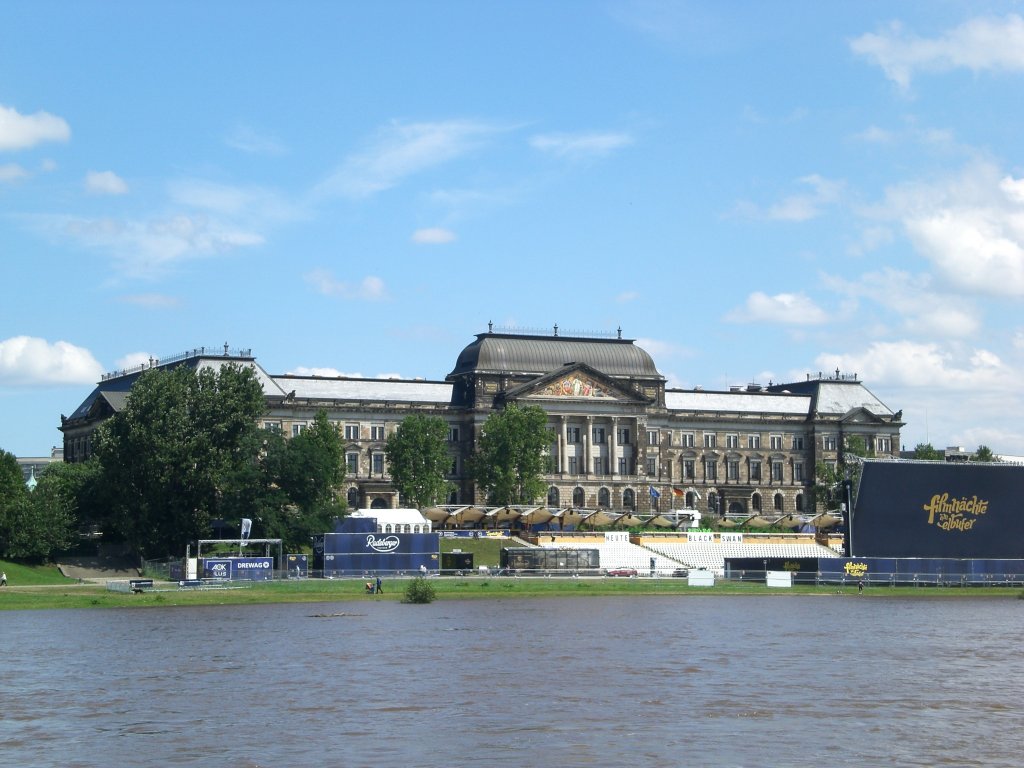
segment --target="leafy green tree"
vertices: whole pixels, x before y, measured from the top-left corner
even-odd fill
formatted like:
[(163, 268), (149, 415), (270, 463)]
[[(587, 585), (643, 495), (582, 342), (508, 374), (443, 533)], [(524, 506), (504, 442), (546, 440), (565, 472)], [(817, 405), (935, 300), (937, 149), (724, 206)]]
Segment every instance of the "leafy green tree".
[(392, 482), (408, 505), (419, 508), (435, 504), (446, 497), (453, 485), (445, 478), (451, 469), (452, 460), (447, 448), (448, 423), (440, 417), (429, 417), (419, 413), (405, 417), (395, 432), (388, 437), (385, 447), (385, 453)]
[(530, 504), (543, 495), (546, 487), (541, 475), (547, 465), (546, 454), (555, 438), (547, 426), (547, 414), (537, 406), (520, 407), (513, 403), (501, 411), (491, 414), (483, 425), (477, 451), (471, 462), (471, 471), (477, 483), (487, 492), (491, 504)]
[(979, 445), (971, 460), (979, 462), (996, 462), (998, 460), (988, 446), (984, 445)]
[(261, 386), (251, 368), (226, 365), (215, 371), (209, 368), (196, 371), (186, 366), (143, 372), (130, 391), (125, 408), (98, 429), (96, 451), (111, 498), (117, 526), (131, 545), (147, 555), (156, 556), (180, 552), (186, 541), (207, 535), (211, 517), (221, 517), (223, 509), (232, 507), (232, 497), (241, 492), (237, 478), (245, 475), (245, 468), (257, 462), (259, 447), (257, 419), (266, 409)]
[(21, 509), (27, 501), (28, 492), (24, 482), (23, 474), (15, 456), (7, 451), (0, 450), (0, 553), (7, 554), (12, 533), (12, 528), (16, 526), (16, 520), (22, 514)]
[(276, 433), (268, 433), (265, 442), (264, 474), (266, 491), (263, 497), (262, 513), (254, 523), (254, 527), (268, 537), (281, 538), (286, 545), (293, 548), (308, 544), (310, 536), (332, 529), (333, 519), (344, 515), (348, 505), (339, 496), (340, 487), (344, 480), (343, 443), (337, 430), (327, 417), (326, 412), (321, 410), (317, 414), (312, 424), (293, 438), (286, 440)]
[(840, 509), (843, 504), (847, 503), (845, 482), (849, 482), (856, 486), (862, 466), (858, 459), (867, 457), (872, 454), (864, 438), (859, 435), (849, 435), (844, 438), (842, 454), (834, 465), (818, 462), (815, 468), (815, 483), (810, 490), (813, 501), (813, 508), (823, 511)]
[(920, 443), (915, 446), (913, 459), (921, 460), (942, 461), (945, 457), (943, 452), (935, 448), (929, 443)]

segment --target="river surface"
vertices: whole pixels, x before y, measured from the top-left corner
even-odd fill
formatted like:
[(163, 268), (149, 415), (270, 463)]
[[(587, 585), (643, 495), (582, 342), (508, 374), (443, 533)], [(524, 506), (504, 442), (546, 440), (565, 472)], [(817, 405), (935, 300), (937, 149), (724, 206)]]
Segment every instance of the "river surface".
[(1012, 599), (933, 599), (842, 596), (708, 596), (441, 601), (426, 605), (365, 601), (277, 605), (0, 613), (0, 765), (72, 768), (99, 766), (616, 766), (1020, 766), (1024, 760), (1024, 601)]

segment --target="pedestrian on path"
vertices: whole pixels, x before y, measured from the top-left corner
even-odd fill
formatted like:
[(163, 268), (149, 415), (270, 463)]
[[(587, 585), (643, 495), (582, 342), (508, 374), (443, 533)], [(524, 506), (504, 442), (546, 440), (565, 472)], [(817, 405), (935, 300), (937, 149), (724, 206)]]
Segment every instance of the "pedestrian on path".
[(4, 587), (7, 586), (7, 577), (5, 572), (1, 572), (3, 573), (0, 573), (0, 587)]
[(382, 585), (382, 581), (379, 575), (376, 579), (376, 594), (382, 594), (383, 592)]

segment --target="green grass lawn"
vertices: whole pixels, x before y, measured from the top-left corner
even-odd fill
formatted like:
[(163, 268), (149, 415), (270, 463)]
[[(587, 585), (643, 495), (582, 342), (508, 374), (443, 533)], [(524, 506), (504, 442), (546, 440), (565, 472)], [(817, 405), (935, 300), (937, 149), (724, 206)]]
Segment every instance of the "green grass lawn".
[(0, 570), (7, 574), (8, 586), (28, 586), (73, 584), (76, 580), (63, 577), (54, 565), (25, 565), (0, 559)]
[[(458, 599), (553, 598), (568, 596), (692, 596), (755, 595), (769, 597), (795, 594), (869, 599), (882, 597), (1015, 598), (1020, 596), (1020, 589), (991, 587), (954, 588), (916, 587), (871, 587), (858, 597), (855, 586), (839, 589), (834, 586), (797, 585), (790, 589), (769, 589), (763, 584), (751, 582), (720, 582), (709, 588), (689, 587), (685, 579), (585, 578), (527, 578), (467, 576), (430, 578), (438, 600)], [(320, 579), (284, 580), (229, 589), (178, 590), (176, 584), (156, 582), (156, 590), (140, 594), (109, 593), (103, 585), (67, 583), (12, 586), (0, 590), (0, 610), (67, 608), (163, 607), (194, 605), (290, 603), (305, 602), (359, 602), (375, 600), (400, 601), (403, 597), (409, 578), (384, 578), (384, 595), (366, 595), (362, 579)]]

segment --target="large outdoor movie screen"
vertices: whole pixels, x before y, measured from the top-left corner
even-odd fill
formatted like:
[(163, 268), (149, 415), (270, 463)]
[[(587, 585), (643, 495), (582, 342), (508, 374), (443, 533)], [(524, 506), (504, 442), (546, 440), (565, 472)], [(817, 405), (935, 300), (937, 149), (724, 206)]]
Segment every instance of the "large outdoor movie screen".
[(929, 463), (865, 461), (851, 521), (851, 555), (859, 557), (1024, 558), (1024, 467), (1014, 465)]

